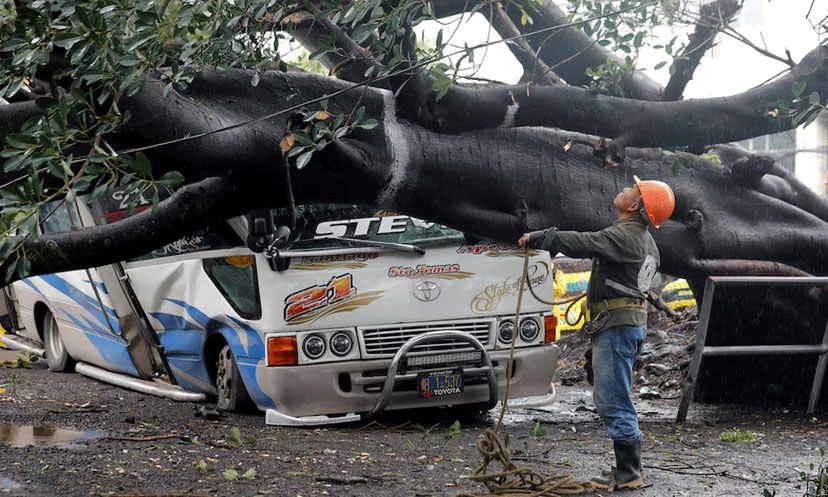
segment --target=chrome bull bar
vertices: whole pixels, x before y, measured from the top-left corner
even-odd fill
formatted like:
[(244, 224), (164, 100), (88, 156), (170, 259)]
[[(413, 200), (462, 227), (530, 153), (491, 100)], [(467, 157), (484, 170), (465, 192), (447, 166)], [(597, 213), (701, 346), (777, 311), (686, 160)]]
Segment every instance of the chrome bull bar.
[[(388, 370), (379, 398), (371, 410), (361, 415), (361, 421), (365, 422), (373, 420), (384, 411), (393, 393), (398, 374), (406, 375), (408, 366), (403, 361), (412, 349), (419, 345), (449, 339), (466, 342), (476, 350), (480, 352), (489, 388), (489, 396), (488, 407), (491, 408), (495, 406), (498, 400), (498, 386), (496, 377), (489, 354), (479, 340), (467, 332), (459, 331), (445, 330), (427, 332), (410, 339), (403, 344), (393, 358)], [(435, 352), (435, 354), (452, 354), (451, 350), (443, 352)]]

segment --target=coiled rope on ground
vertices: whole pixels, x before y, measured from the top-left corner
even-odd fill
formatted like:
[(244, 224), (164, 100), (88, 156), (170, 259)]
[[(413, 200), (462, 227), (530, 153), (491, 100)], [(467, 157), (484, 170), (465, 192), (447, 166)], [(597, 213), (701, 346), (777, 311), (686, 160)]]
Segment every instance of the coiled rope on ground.
[[(509, 449), (504, 446), (498, 436), (508, 404), (513, 364), (515, 344), (518, 333), (513, 333), (506, 375), (507, 381), (504, 399), (498, 421), (493, 431), (490, 427), (484, 431), (483, 438), (477, 442), (477, 448), (483, 459), (481, 464), (469, 478), (472, 481), (483, 483), (488, 490), (489, 494), (460, 493), (454, 497), (483, 497), (487, 495), (533, 497), (558, 497), (593, 493), (596, 487), (590, 482), (580, 482), (575, 480), (572, 474), (553, 475), (545, 477), (527, 468), (520, 468), (512, 462)], [(524, 284), (528, 283), (528, 272), (529, 250), (524, 250), (523, 276), (520, 284), (514, 322), (518, 324), (524, 288)], [(530, 291), (537, 300), (552, 305), (578, 300), (582, 295), (573, 300), (568, 299), (564, 301), (551, 303), (541, 300), (530, 286)], [(494, 462), (499, 463), (503, 468), (499, 471), (489, 472), (489, 465)]]

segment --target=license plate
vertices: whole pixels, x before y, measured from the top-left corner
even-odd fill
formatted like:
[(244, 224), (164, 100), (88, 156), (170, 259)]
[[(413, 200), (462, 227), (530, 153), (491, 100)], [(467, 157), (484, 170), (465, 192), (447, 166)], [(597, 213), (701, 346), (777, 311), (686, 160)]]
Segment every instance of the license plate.
[(459, 369), (446, 370), (420, 373), (417, 376), (417, 389), (418, 397), (428, 398), (432, 397), (459, 394), (463, 392), (463, 382), (462, 371)]

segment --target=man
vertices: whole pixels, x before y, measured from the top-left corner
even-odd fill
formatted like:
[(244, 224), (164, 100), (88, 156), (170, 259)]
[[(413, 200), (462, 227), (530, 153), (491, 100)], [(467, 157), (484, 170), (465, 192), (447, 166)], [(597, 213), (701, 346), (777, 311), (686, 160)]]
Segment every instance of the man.
[(641, 468), (641, 438), (636, 411), (630, 396), (633, 364), (640, 353), (646, 336), (646, 296), (660, 263), (658, 248), (647, 228), (647, 220), (657, 228), (672, 214), (675, 204), (673, 190), (662, 181), (642, 181), (634, 175), (635, 185), (623, 189), (613, 200), (618, 219), (610, 226), (597, 232), (558, 231), (556, 227), (524, 234), (517, 242), (522, 247), (542, 248), (554, 254), (561, 252), (571, 257), (594, 259), (587, 294), (585, 331), (591, 337), (592, 361), (594, 373), (594, 399), (598, 413), (607, 428), (614, 445), (616, 464), (606, 477), (599, 477), (592, 480), (596, 487), (608, 490), (639, 487), (644, 483)]

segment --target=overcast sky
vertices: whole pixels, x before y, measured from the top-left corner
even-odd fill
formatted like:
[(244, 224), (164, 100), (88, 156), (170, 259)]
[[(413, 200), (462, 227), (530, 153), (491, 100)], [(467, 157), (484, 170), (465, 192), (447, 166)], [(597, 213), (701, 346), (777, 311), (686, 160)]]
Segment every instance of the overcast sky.
[[(809, 19), (815, 24), (828, 14), (828, 0), (745, 0), (745, 4), (734, 27), (754, 43), (784, 58), (787, 48), (796, 62), (819, 44), (819, 37), (805, 17), (813, 1), (813, 8)], [(718, 44), (706, 55), (685, 92), (685, 98), (698, 98), (727, 95), (741, 92), (761, 83), (786, 68), (785, 64), (765, 57), (739, 41), (720, 34), (717, 39)], [(520, 78), (522, 68), (502, 42), (489, 47), (482, 67), (475, 76), (513, 83)], [(451, 39), (452, 44), (461, 47), (465, 44), (472, 46), (483, 43), (490, 37), (494, 40), (499, 38), (481, 15), (476, 14), (474, 18), (465, 17), (460, 23), (456, 33)], [(658, 62), (669, 59), (663, 51), (647, 50), (642, 53), (638, 68), (646, 70), (651, 77), (664, 85), (669, 78), (669, 63), (657, 71), (652, 69)], [(665, 43), (677, 35), (684, 42), (690, 30), (665, 27), (656, 31), (652, 44)], [(427, 23), (421, 29), (427, 38), (435, 38), (439, 29), (445, 30), (443, 40), (447, 39), (457, 26), (457, 22), (449, 26), (441, 26), (436, 23)], [(483, 48), (475, 53), (475, 60), (482, 60)]]

